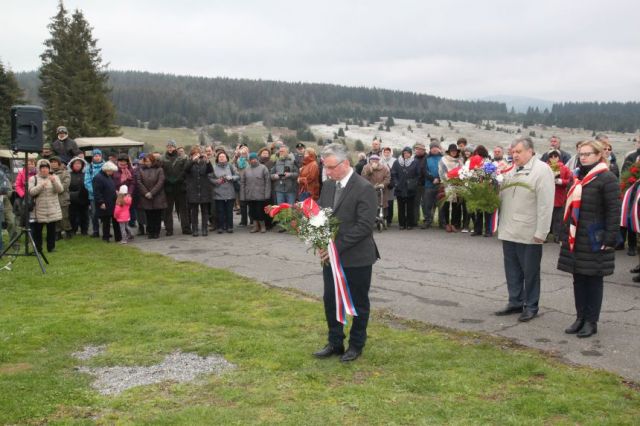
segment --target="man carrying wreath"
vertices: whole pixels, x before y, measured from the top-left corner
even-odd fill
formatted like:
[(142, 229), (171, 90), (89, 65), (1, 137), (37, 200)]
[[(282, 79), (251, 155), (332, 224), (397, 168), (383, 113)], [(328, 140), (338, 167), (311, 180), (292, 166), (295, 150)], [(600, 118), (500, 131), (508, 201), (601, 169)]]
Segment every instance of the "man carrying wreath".
[(367, 336), (366, 332), (370, 309), (369, 292), (372, 274), (372, 266), (379, 257), (373, 234), (377, 209), (377, 197), (374, 188), (366, 179), (355, 173), (350, 164), (346, 148), (338, 144), (331, 144), (322, 151), (321, 155), (328, 180), (323, 185), (318, 204), (323, 208), (333, 208), (333, 214), (339, 221), (339, 228), (335, 237), (335, 244), (357, 316), (354, 316), (349, 338), (349, 347), (345, 353), (343, 341), (345, 337), (343, 324), (336, 318), (336, 298), (333, 273), (328, 261), (330, 256), (327, 250), (319, 250), (319, 255), (324, 264), (323, 270), (324, 290), (323, 298), (328, 331), (328, 342), (326, 346), (312, 355), (318, 358), (327, 358), (338, 354), (343, 362), (353, 361), (361, 355)]

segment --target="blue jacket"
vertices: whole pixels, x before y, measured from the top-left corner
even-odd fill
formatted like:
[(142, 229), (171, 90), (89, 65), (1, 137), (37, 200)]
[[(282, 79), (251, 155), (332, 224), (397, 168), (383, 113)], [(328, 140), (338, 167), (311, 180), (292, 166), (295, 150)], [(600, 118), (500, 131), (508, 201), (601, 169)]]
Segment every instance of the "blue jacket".
[(439, 178), (439, 163), (442, 158), (442, 154), (437, 154), (435, 155), (428, 155), (425, 164), (426, 170), (424, 187), (431, 189), (437, 187), (432, 183), (435, 178)]
[(88, 192), (89, 200), (94, 200), (94, 195), (93, 180), (101, 171), (102, 166), (104, 165), (104, 161), (97, 163), (91, 162), (85, 169), (84, 181), (84, 185)]

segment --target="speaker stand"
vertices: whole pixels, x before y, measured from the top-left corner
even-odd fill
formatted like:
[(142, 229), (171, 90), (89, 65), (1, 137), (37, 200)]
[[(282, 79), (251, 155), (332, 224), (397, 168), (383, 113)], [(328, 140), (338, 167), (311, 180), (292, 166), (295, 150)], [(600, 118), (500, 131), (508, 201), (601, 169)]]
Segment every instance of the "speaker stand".
[[(33, 238), (31, 228), (27, 223), (27, 227), (22, 227), (20, 232), (9, 242), (7, 246), (0, 255), (1, 259), (13, 248), (15, 244), (19, 244), (20, 239), (24, 236), (24, 253), (19, 253), (19, 249), (14, 253), (9, 255), (13, 257), (27, 257), (34, 256), (37, 258), (42, 274), (46, 273), (45, 267), (43, 263), (49, 264), (48, 260), (43, 253), (38, 251)], [(29, 247), (34, 251), (30, 253)]]

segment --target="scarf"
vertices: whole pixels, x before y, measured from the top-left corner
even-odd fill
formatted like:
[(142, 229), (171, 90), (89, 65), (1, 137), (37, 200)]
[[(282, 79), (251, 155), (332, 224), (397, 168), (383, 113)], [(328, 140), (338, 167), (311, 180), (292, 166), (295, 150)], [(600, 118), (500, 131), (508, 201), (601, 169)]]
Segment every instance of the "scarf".
[(413, 163), (414, 159), (414, 157), (411, 157), (407, 159), (402, 158), (404, 157), (399, 157), (398, 160), (397, 160), (400, 165), (404, 167), (408, 167)]
[(579, 216), (581, 204), (582, 191), (583, 187), (587, 185), (594, 180), (600, 174), (609, 170), (607, 164), (600, 162), (588, 171), (585, 176), (580, 180), (579, 176), (574, 177), (574, 181), (573, 185), (569, 190), (565, 207), (564, 218), (565, 223), (570, 218), (568, 241), (570, 252), (573, 252), (575, 247), (575, 241), (579, 220)]

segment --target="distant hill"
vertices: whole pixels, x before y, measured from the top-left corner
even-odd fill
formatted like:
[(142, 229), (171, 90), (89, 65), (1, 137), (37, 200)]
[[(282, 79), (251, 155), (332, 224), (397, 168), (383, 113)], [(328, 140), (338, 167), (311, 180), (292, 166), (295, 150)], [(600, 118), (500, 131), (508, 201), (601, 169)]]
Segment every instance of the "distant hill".
[[(162, 126), (179, 127), (215, 123), (235, 125), (261, 121), (268, 125), (286, 126), (295, 130), (303, 124), (330, 124), (346, 120), (373, 122), (387, 116), (414, 119), (426, 122), (442, 119), (476, 122), (483, 119), (507, 118), (506, 106), (498, 102), (454, 100), (423, 94), (374, 88), (342, 86), (338, 85), (222, 78), (210, 78), (172, 75), (130, 71), (113, 71), (109, 73), (112, 89), (112, 98), (118, 112), (119, 125), (135, 125), (138, 121), (158, 121)], [(37, 90), (39, 83), (36, 72), (16, 73), (17, 79), (33, 102), (37, 102)]]
[[(312, 124), (335, 124), (349, 120), (355, 124), (377, 122), (383, 117), (411, 119), (432, 124), (436, 119), (477, 123), (484, 120), (521, 123), (526, 126), (538, 123), (550, 126), (571, 127), (599, 131), (636, 132), (640, 127), (640, 102), (600, 102), (554, 103), (550, 101), (516, 96), (495, 96), (487, 100), (453, 100), (420, 93), (363, 87), (351, 87), (329, 84), (183, 76), (133, 71), (110, 71), (109, 75), (113, 101), (118, 113), (118, 125), (137, 126), (138, 120), (168, 127), (194, 127), (207, 124), (240, 125), (261, 121), (267, 126), (287, 127), (294, 130), (301, 130)], [(38, 104), (38, 89), (40, 82), (35, 71), (15, 74), (20, 85), (25, 91), (25, 99)], [(509, 113), (512, 105), (516, 113)]]
[(492, 101), (504, 103), (509, 111), (513, 108), (516, 113), (525, 113), (530, 108), (538, 108), (540, 112), (546, 110), (551, 111), (554, 104), (553, 101), (521, 96), (501, 95), (497, 95), (495, 96), (487, 96), (480, 99), (484, 101)]

